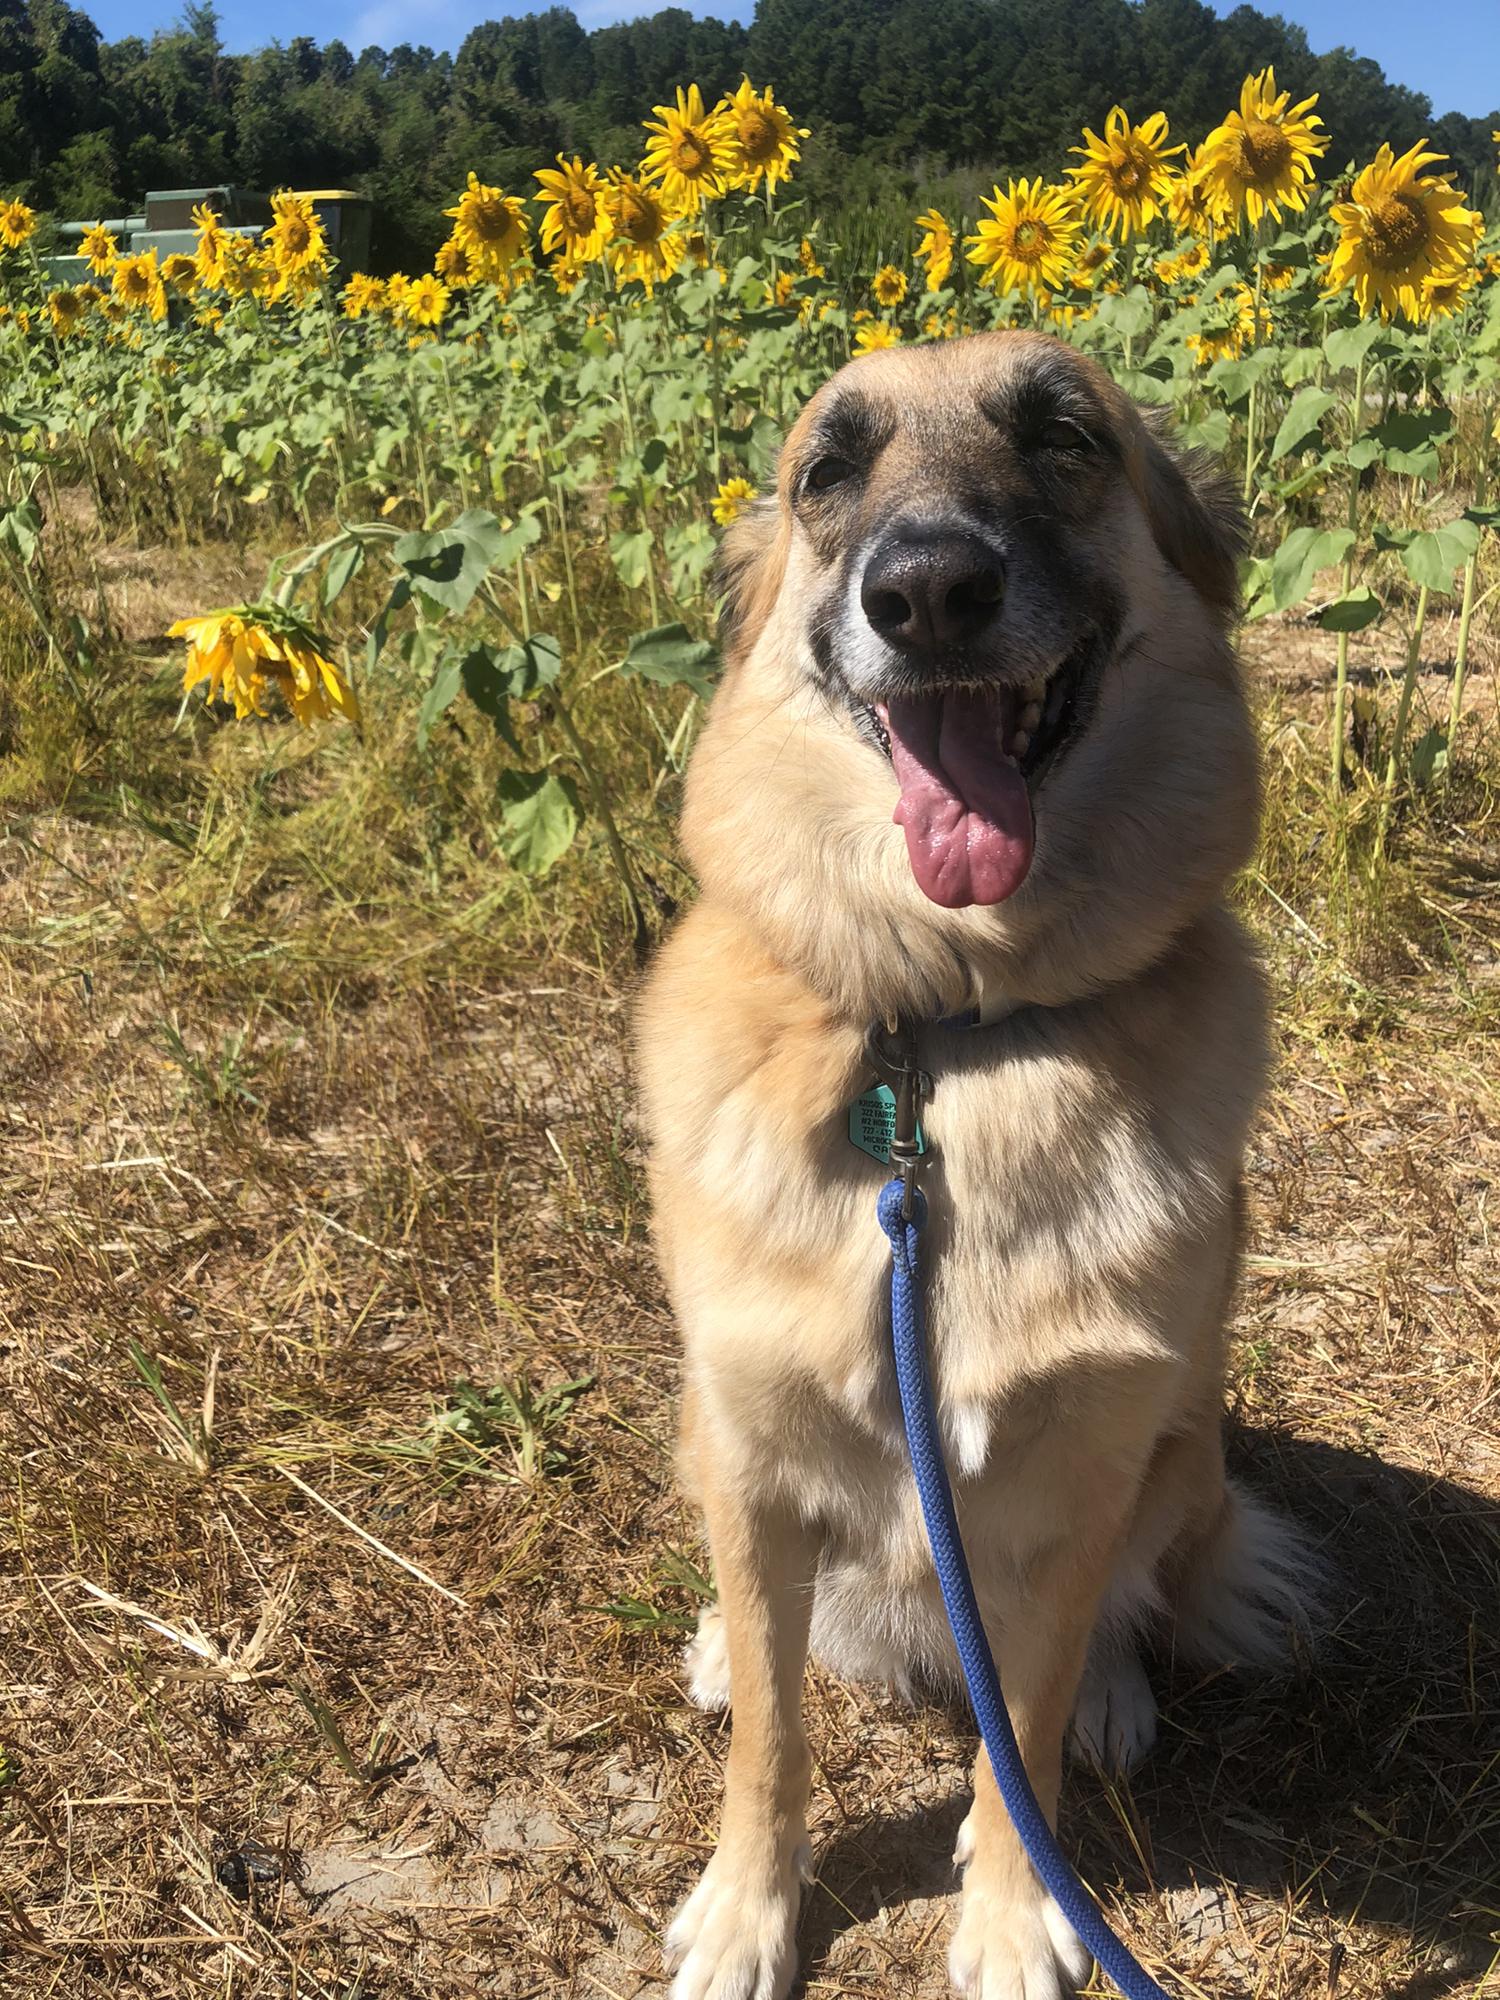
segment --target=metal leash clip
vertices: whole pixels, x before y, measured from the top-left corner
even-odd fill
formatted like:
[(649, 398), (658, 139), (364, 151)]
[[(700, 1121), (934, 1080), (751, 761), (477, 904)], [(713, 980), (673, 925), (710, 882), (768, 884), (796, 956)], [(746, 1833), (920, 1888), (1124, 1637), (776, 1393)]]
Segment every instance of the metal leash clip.
[(907, 1223), (913, 1219), (915, 1190), (922, 1152), (919, 1130), (920, 1102), (932, 1092), (932, 1078), (918, 1065), (915, 1023), (899, 1016), (892, 1027), (877, 1020), (867, 1034), (866, 1053), (880, 1080), (891, 1089), (896, 1104), (889, 1160), (901, 1180), (903, 1191), (902, 1217)]

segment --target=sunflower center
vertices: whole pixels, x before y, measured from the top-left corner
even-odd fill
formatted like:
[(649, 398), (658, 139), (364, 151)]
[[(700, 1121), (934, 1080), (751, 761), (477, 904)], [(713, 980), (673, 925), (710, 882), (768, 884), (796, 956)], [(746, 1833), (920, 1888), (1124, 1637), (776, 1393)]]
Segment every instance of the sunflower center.
[(639, 193), (631, 192), (622, 197), (619, 210), (619, 220), (622, 230), (633, 242), (643, 245), (653, 244), (659, 237), (662, 229), (662, 219), (654, 204)]
[(1134, 195), (1149, 184), (1149, 166), (1141, 157), (1132, 152), (1125, 152), (1118, 156), (1112, 166), (1112, 176), (1117, 192), (1128, 195)]
[(581, 235), (589, 234), (595, 226), (596, 214), (594, 198), (585, 188), (570, 188), (563, 200), (564, 212), (574, 233)]
[(749, 109), (741, 114), (738, 123), (740, 145), (746, 157), (753, 162), (763, 162), (773, 156), (777, 150), (778, 138), (775, 126), (761, 110)]
[(288, 219), (284, 232), (284, 242), (288, 254), (300, 256), (308, 249), (311, 239), (311, 231), (306, 221), (301, 216), (294, 216)]
[(471, 211), (470, 224), (473, 233), (482, 243), (493, 246), (502, 244), (507, 241), (513, 226), (511, 214), (502, 200), (496, 197), (483, 197), (475, 202)]
[(1013, 234), (1013, 247), (1015, 255), (1022, 261), (1032, 263), (1040, 261), (1048, 246), (1048, 237), (1044, 226), (1034, 219), (1023, 219), (1016, 224)]
[(699, 135), (690, 129), (684, 129), (677, 137), (672, 146), (673, 164), (679, 172), (688, 177), (698, 177), (710, 163), (709, 149)]
[(1269, 185), (1277, 181), (1292, 160), (1292, 147), (1284, 131), (1278, 126), (1263, 119), (1250, 119), (1243, 127), (1239, 143), (1241, 177), (1250, 185)]
[(1426, 210), (1419, 198), (1409, 192), (1385, 194), (1369, 208), (1368, 249), (1371, 260), (1383, 269), (1401, 269), (1427, 249), (1431, 237)]

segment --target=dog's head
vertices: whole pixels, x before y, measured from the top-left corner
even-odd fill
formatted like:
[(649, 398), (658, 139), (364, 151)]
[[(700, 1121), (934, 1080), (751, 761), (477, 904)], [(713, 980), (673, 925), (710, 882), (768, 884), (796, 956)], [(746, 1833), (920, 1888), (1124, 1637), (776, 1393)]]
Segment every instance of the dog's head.
[[(787, 709), (802, 689), (859, 758), (826, 779), (878, 795), (903, 829), (910, 879), (932, 906), (965, 914), (1016, 901), (999, 926), (1012, 942), (1035, 927), (1039, 897), (1078, 888), (1081, 864), (1103, 879), (1109, 864), (1084, 858), (1093, 842), (1139, 843), (1140, 819), (1203, 787), (1180, 767), (1196, 732), (1207, 771), (1222, 783), (1228, 832), (1209, 839), (1217, 881), (1243, 852), (1254, 811), (1241, 699), (1225, 634), (1235, 612), (1242, 521), (1226, 482), (1190, 457), (1175, 453), (1098, 366), (1061, 342), (1041, 335), (1004, 333), (865, 356), (838, 373), (803, 410), (782, 453), (777, 490), (730, 532), (723, 569), (732, 681), (748, 676)], [(1109, 825), (1110, 804), (1137, 822)]]

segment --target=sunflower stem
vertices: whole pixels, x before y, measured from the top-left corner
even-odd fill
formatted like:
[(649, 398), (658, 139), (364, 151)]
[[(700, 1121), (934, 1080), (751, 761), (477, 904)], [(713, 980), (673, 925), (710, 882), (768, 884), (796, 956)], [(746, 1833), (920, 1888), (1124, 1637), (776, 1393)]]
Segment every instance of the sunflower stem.
[[(1336, 675), (1331, 730), (1331, 790), (1336, 800), (1340, 796), (1343, 782), (1349, 643), (1349, 634), (1346, 629), (1338, 634), (1336, 650)], [(1359, 471), (1351, 466), (1346, 521), (1351, 539), (1341, 570), (1340, 598), (1347, 598), (1351, 589), (1358, 527)], [(1363, 354), (1357, 363), (1355, 384), (1350, 403), (1350, 448), (1362, 433), (1363, 425), (1366, 362)]]
[[(1462, 719), (1462, 705), (1467, 673), (1470, 634), (1477, 577), (1478, 547), (1465, 564), (1458, 636), (1456, 645), (1447, 737), (1447, 774), (1451, 774), (1455, 746)], [(1474, 505), (1479, 508), (1484, 502), (1485, 483), (1482, 472), (1477, 484)]]
[(1397, 712), (1393, 729), (1377, 824), (1376, 843), (1377, 857), (1383, 855), (1394, 799), (1400, 761), (1405, 742), (1429, 600), (1429, 587), (1425, 584), (1420, 587), (1414, 624), (1408, 649)]

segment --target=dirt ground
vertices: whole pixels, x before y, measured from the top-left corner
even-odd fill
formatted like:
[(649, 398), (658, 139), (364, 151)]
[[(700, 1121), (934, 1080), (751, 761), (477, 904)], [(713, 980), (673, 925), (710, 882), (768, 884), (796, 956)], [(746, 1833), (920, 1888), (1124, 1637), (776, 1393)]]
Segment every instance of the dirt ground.
[[(20, 1999), (203, 1995), (335, 2000), (660, 1994), (660, 1930), (710, 1849), (727, 1726), (687, 1704), (677, 1658), (703, 1592), (703, 1548), (671, 1482), (675, 1342), (647, 1245), (624, 1050), (629, 974), (555, 954), (540, 968), (388, 925), (357, 959), (347, 941), (371, 911), (326, 913), (250, 862), (209, 913), (172, 895), (181, 857), (150, 830), (57, 811), (0, 840), (0, 1993)], [(1237, 1467), (1308, 1526), (1338, 1578), (1326, 1632), (1284, 1680), (1200, 1679), (1160, 1662), (1161, 1745), (1131, 1785), (1071, 1775), (1063, 1835), (1137, 1950), (1189, 1994), (1428, 1999), (1494, 1990), (1500, 1943), (1500, 1429), (1494, 1228), (1497, 837), (1478, 822), (1418, 879), (1436, 919), (1377, 965), (1345, 958), (1310, 903), (1251, 898), (1277, 976), (1282, 1060), (1248, 1168), (1254, 1231), (1237, 1320), (1230, 1418)], [(955, 1892), (950, 1857), (973, 1739), (965, 1716), (846, 1686), (812, 1672), (816, 1873), (800, 1931), (808, 1996), (938, 1996)], [(1293, 632), (1280, 633), (1285, 729), (1304, 694)]]

